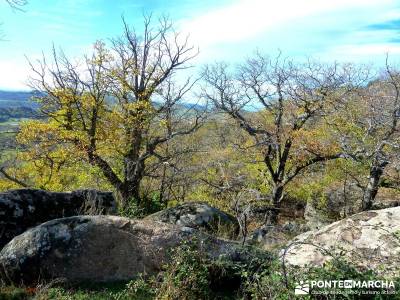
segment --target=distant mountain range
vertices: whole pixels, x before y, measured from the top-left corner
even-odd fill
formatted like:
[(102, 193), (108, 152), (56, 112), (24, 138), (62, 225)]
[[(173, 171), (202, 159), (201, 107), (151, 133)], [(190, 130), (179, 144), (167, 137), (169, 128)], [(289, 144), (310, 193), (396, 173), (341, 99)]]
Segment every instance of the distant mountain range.
[(11, 108), (22, 107), (33, 108), (33, 109), (38, 107), (38, 104), (32, 101), (31, 98), (38, 95), (38, 94), (34, 92), (18, 91), (4, 91), (0, 90), (0, 108)]
[(21, 101), (29, 101), (31, 97), (32, 97), (39, 94), (37, 92), (21, 91), (8, 91), (0, 90), (0, 99), (10, 100)]
[[(8, 91), (0, 90), (0, 109), (5, 108), (11, 108), (24, 107), (28, 108), (37, 109), (38, 105), (36, 102), (32, 101), (32, 97), (40, 95), (36, 92), (18, 91)], [(177, 106), (184, 109), (205, 110), (205, 106), (197, 104), (187, 103), (183, 102)]]

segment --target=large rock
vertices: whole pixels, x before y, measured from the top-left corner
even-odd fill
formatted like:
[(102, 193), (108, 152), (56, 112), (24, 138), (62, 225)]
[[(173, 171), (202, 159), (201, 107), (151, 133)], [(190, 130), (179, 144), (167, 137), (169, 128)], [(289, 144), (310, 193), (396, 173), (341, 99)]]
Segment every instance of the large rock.
[(317, 230), (332, 223), (345, 218), (356, 213), (360, 212), (361, 205), (361, 201), (363, 193), (360, 187), (358, 187), (357, 183), (351, 180), (347, 180), (345, 183), (341, 182), (334, 182), (324, 188), (323, 192), (320, 191), (313, 194), (307, 202), (304, 213), (304, 218), (306, 221), (308, 227), (312, 230)]
[(203, 230), (211, 234), (219, 234), (231, 236), (238, 232), (239, 228), (238, 220), (232, 216), (216, 208), (212, 207), (205, 203), (197, 202), (188, 202), (177, 206), (163, 210), (148, 216), (144, 219), (149, 220), (158, 221), (171, 224)]
[(294, 238), (293, 237), (305, 232), (310, 229), (303, 223), (293, 222), (286, 222), (288, 223), (273, 225), (264, 225), (257, 229), (252, 232), (251, 237), (250, 243), (255, 244), (259, 247), (265, 250), (270, 250), (282, 247), (290, 240)]
[(0, 193), (0, 249), (14, 237), (22, 233), (29, 228), (53, 219), (77, 215), (88, 214), (111, 214), (115, 212), (116, 208), (115, 200), (111, 192), (102, 192), (94, 190), (81, 190), (68, 193), (50, 192), (41, 190), (29, 189), (19, 189)]
[(226, 259), (244, 261), (252, 259), (254, 255), (246, 250), (237, 243), (222, 240), (186, 227), (181, 227), (154, 221), (136, 220), (113, 216), (74, 216), (50, 221), (30, 229), (7, 244), (0, 253), (0, 276), (3, 281), (18, 284), (22, 283), (29, 284), (36, 283), (40, 280), (50, 280), (62, 277), (66, 282), (78, 282), (82, 281), (103, 282), (130, 280), (140, 273), (153, 274), (161, 270), (164, 263), (168, 261), (168, 255), (170, 248), (179, 245), (182, 241), (192, 237), (213, 260), (222, 256)]
[(308, 227), (312, 230), (318, 230), (325, 226), (326, 226), (336, 221), (337, 221), (337, 219), (333, 219), (328, 216), (325, 210), (318, 208), (315, 204), (310, 201), (306, 206), (304, 214), (304, 218)]
[[(369, 268), (379, 273), (387, 275), (396, 275), (400, 274), (400, 207), (396, 207), (382, 210), (370, 211), (359, 213), (340, 221), (331, 224), (316, 231), (310, 231), (296, 237), (292, 242), (288, 244), (284, 258), (286, 262), (292, 265), (305, 266), (305, 265), (316, 266), (320, 266), (325, 262), (339, 256), (352, 262), (361, 267)], [(285, 250), (280, 253), (283, 255)]]

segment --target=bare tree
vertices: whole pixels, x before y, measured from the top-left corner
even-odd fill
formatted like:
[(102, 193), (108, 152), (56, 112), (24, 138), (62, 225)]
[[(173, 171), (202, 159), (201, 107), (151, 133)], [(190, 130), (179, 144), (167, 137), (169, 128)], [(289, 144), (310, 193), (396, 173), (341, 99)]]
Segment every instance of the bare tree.
[[(254, 144), (251, 146), (260, 149), (266, 169), (266, 176), (271, 186), (271, 192), (270, 197), (272, 205), (270, 223), (276, 223), (280, 204), (285, 195), (285, 188), (295, 178), (310, 167), (323, 162), (341, 157), (341, 152), (326, 140), (317, 138), (317, 142), (307, 143), (307, 136), (317, 133), (315, 129), (320, 123), (328, 107), (332, 106), (336, 99), (347, 93), (352, 83), (350, 79), (351, 75), (350, 68), (342, 67), (338, 65), (326, 66), (310, 62), (297, 65), (280, 57), (273, 59), (258, 54), (253, 58), (249, 59), (232, 73), (227, 64), (219, 63), (206, 67), (203, 73), (205, 84), (203, 91), (203, 96), (214, 103), (215, 107), (237, 121), (238, 125), (253, 138)], [(258, 112), (251, 112), (252, 108)], [(314, 129), (309, 129), (312, 124)]]
[(22, 7), (26, 5), (29, 2), (26, 0), (5, 0), (9, 5), (12, 9), (18, 10), (22, 10)]
[(202, 113), (180, 104), (196, 82), (190, 78), (180, 84), (175, 80), (177, 71), (190, 67), (188, 63), (197, 53), (189, 44), (187, 37), (182, 37), (174, 31), (171, 23), (166, 19), (161, 19), (156, 28), (150, 18), (145, 18), (143, 34), (139, 35), (124, 22), (124, 36), (112, 40), (112, 49), (108, 50), (103, 43), (97, 43), (95, 54), (81, 62), (74, 63), (65, 56), (54, 50), (52, 63), (48, 63), (45, 58), (36, 64), (30, 63), (35, 76), (31, 79), (31, 86), (45, 95), (39, 98), (42, 112), (62, 130), (71, 132), (71, 134), (38, 136), (37, 139), (48, 142), (49, 138), (54, 142), (45, 144), (54, 147), (54, 143), (68, 144), (73, 145), (77, 150), (77, 157), (82, 152), (89, 163), (99, 169), (107, 180), (117, 191), (123, 206), (133, 199), (139, 204), (143, 198), (140, 191), (142, 178), (155, 176), (158, 170), (164, 166), (172, 165), (171, 160), (186, 152), (187, 148), (173, 151), (166, 151), (166, 145), (178, 137), (191, 134), (201, 125)]
[(373, 80), (366, 87), (362, 87), (353, 93), (339, 108), (337, 115), (332, 124), (338, 134), (338, 138), (343, 152), (354, 161), (365, 166), (368, 174), (365, 179), (358, 176), (352, 176), (356, 181), (358, 186), (363, 190), (362, 203), (362, 209), (365, 210), (371, 209), (377, 194), (380, 187), (399, 188), (399, 183), (388, 179), (389, 175), (388, 171), (389, 167), (396, 169), (395, 163), (398, 163), (400, 130), (399, 119), (400, 121), (400, 76), (398, 71), (392, 68), (386, 59), (386, 66), (381, 77)]
[[(26, 5), (29, 2), (26, 0), (5, 0), (6, 3), (14, 10), (16, 10), (23, 11), (22, 7)], [(2, 32), (0, 32), (0, 40), (4, 37)], [(1, 23), (0, 25), (2, 25)]]

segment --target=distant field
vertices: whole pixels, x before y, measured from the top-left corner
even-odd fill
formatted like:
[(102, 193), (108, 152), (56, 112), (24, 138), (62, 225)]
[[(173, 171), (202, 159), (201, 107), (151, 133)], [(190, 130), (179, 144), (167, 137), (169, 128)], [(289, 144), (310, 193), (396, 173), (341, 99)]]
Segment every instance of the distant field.
[(15, 149), (16, 145), (15, 138), (16, 133), (8, 133), (0, 132), (0, 152), (7, 150)]
[(8, 151), (16, 148), (15, 138), (21, 121), (39, 117), (37, 110), (38, 106), (36, 102), (31, 101), (32, 93), (24, 92), (10, 92), (0, 91), (0, 152)]
[(13, 118), (4, 122), (0, 122), (0, 134), (12, 134), (18, 131), (18, 129), (20, 122), (31, 119), (29, 118)]
[(10, 149), (15, 148), (15, 137), (18, 130), (19, 122), (23, 120), (25, 118), (18, 119), (14, 118), (4, 122), (0, 122), (0, 151), (2, 151)]

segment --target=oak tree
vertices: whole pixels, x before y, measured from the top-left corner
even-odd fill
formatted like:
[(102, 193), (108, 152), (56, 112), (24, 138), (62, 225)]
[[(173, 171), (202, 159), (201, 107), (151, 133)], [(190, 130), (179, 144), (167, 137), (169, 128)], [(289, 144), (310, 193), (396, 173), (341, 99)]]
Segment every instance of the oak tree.
[(207, 66), (203, 73), (205, 84), (203, 90), (203, 96), (214, 103), (215, 107), (228, 115), (237, 122), (238, 126), (253, 139), (252, 147), (259, 149), (265, 168), (264, 173), (270, 185), (270, 192), (267, 196), (272, 204), (269, 222), (276, 223), (280, 204), (285, 196), (285, 189), (295, 178), (311, 167), (324, 162), (341, 157), (341, 152), (337, 144), (326, 136), (322, 117), (328, 113), (328, 109), (333, 106), (336, 100), (340, 98), (352, 88), (351, 68), (336, 64), (328, 66), (311, 62), (303, 64), (296, 64), (279, 56), (274, 59), (258, 54), (232, 71), (226, 63), (219, 63)]
[(67, 161), (86, 163), (97, 169), (118, 194), (122, 206), (126, 206), (131, 199), (140, 204), (144, 198), (141, 192), (141, 184), (144, 178), (153, 176), (155, 171), (168, 164), (170, 160), (185, 151), (165, 151), (166, 145), (178, 137), (192, 134), (201, 124), (201, 113), (180, 104), (190, 91), (195, 81), (190, 78), (177, 81), (177, 71), (190, 67), (189, 62), (196, 55), (196, 51), (188, 42), (188, 38), (174, 31), (171, 23), (166, 19), (161, 19), (156, 27), (150, 17), (145, 19), (142, 35), (138, 33), (124, 22), (124, 32), (122, 36), (111, 40), (111, 48), (100, 42), (96, 42), (93, 54), (79, 61), (72, 60), (54, 49), (51, 61), (46, 58), (31, 64), (34, 75), (30, 82), (31, 86), (42, 95), (36, 98), (40, 105), (41, 113), (46, 116), (46, 120), (35, 120), (23, 123), (18, 139), (32, 159), (51, 160), (52, 167), (60, 168)]

